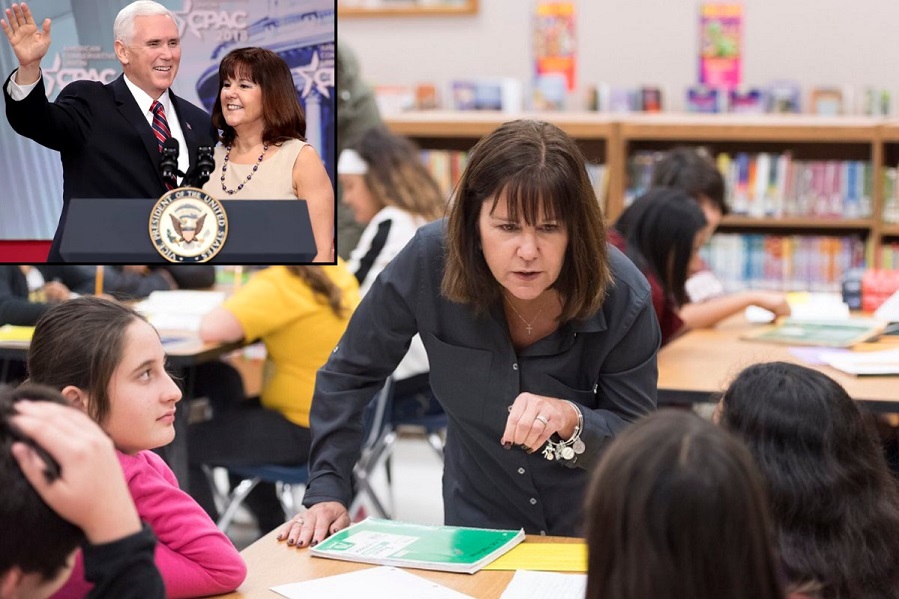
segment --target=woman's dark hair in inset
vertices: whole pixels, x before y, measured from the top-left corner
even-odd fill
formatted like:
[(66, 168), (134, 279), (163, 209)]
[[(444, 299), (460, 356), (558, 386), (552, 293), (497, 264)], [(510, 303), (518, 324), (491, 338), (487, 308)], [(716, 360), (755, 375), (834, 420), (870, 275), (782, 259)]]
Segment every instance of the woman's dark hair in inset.
[(655, 599), (665, 597), (699, 599), (783, 599), (761, 478), (749, 452), (735, 437), (690, 412), (678, 410), (662, 410), (637, 422), (610, 445), (599, 464), (591, 482), (585, 506), (588, 553), (587, 599)]
[(607, 254), (605, 225), (601, 209), (585, 168), (585, 158), (574, 141), (555, 125), (541, 121), (519, 120), (506, 123), (480, 140), (470, 152), (468, 163), (454, 192), (454, 198), (448, 210), (445, 271), (441, 291), (450, 300), (471, 305), (481, 313), (500, 298), (500, 286), (490, 271), (482, 254), (478, 221), (484, 201), (492, 202), (492, 210), (503, 195), (508, 200), (510, 220), (522, 219), (529, 225), (535, 225), (544, 209), (546, 216), (566, 227), (569, 239), (562, 270), (554, 286), (564, 301), (559, 323), (574, 319), (583, 319), (595, 313), (601, 306), (612, 280)]
[(63, 397), (55, 390), (37, 385), (24, 384), (14, 390), (10, 387), (0, 387), (0, 577), (16, 566), (25, 573), (38, 573), (44, 581), (54, 579), (66, 564), (69, 556), (85, 540), (82, 530), (62, 518), (44, 502), (25, 477), (11, 451), (12, 444), (23, 439), (12, 427), (10, 419), (15, 413), (15, 403), (21, 400), (42, 401), (65, 404)]
[(263, 142), (270, 144), (279, 144), (292, 139), (305, 140), (306, 123), (305, 116), (297, 98), (297, 93), (289, 67), (285, 61), (273, 51), (257, 47), (246, 47), (232, 50), (223, 58), (219, 68), (219, 81), (218, 90), (212, 112), (212, 124), (222, 131), (220, 140), (224, 146), (231, 146), (237, 133), (224, 119), (221, 98), (221, 91), (227, 79), (245, 78), (258, 85), (261, 89), (263, 116), (265, 123), (263, 131)]
[(286, 266), (288, 271), (302, 280), (310, 287), (315, 295), (328, 304), (335, 315), (342, 318), (346, 315), (349, 308), (343, 301), (343, 291), (327, 275), (321, 266), (311, 265)]
[(689, 199), (683, 191), (670, 188), (653, 188), (637, 199), (621, 215), (614, 226), (626, 240), (628, 257), (642, 269), (649, 268), (657, 277), (666, 293), (672, 296), (679, 306), (689, 302), (685, 286), (689, 273), (690, 262), (693, 256), (696, 235), (703, 230), (707, 223), (705, 216), (697, 204)]
[(788, 579), (799, 588), (820, 587), (819, 596), (824, 599), (885, 599), (899, 596), (899, 493), (877, 442), (875, 430), (867, 424), (857, 406), (841, 386), (824, 374), (806, 367), (781, 362), (752, 365), (741, 372), (724, 393), (719, 409), (721, 425), (743, 437), (767, 481), (771, 513)]
[(730, 212), (725, 200), (725, 186), (724, 179), (717, 167), (710, 157), (694, 148), (680, 146), (672, 149), (653, 167), (651, 186), (670, 187), (682, 190), (695, 201), (707, 201), (724, 216)]
[(367, 130), (359, 139), (347, 147), (356, 151), (370, 168), (364, 176), (365, 182), (379, 208), (386, 206), (395, 206), (429, 221), (442, 217), (446, 208), (446, 201), (439, 187), (422, 162), (419, 149), (414, 143), (404, 137), (392, 134), (382, 125)]
[(102, 427), (110, 413), (109, 382), (122, 357), (126, 329), (133, 321), (146, 320), (136, 312), (118, 303), (94, 297), (80, 297), (57, 304), (43, 315), (37, 323), (27, 356), (27, 368), (30, 382), (50, 386), (60, 391), (70, 384), (89, 394), (88, 415)]

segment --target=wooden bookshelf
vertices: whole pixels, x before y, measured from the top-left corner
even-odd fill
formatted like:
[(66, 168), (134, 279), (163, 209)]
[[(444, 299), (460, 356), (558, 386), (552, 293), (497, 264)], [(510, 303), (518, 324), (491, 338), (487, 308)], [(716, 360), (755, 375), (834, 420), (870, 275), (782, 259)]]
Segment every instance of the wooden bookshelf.
[(607, 167), (606, 213), (611, 221), (623, 210), (628, 173), (628, 157), (638, 150), (665, 150), (678, 145), (707, 146), (711, 152), (790, 152), (801, 160), (863, 160), (872, 164), (871, 217), (858, 219), (784, 218), (756, 218), (729, 215), (722, 224), (724, 230), (775, 234), (858, 235), (867, 241), (874, 266), (879, 266), (882, 246), (899, 238), (899, 225), (883, 222), (884, 168), (899, 166), (899, 121), (872, 117), (823, 117), (812, 115), (743, 115), (645, 114), (614, 115), (588, 112), (558, 113), (525, 113), (428, 111), (406, 113), (386, 119), (388, 126), (395, 132), (412, 138), (424, 148), (466, 149), (504, 122), (518, 118), (535, 118), (554, 122), (578, 141), (588, 154), (588, 161), (602, 161)]

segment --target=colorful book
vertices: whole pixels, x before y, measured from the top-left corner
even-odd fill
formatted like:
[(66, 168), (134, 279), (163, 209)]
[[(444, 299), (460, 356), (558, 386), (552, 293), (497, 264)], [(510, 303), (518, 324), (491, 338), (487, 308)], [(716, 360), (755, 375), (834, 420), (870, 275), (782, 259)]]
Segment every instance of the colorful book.
[(368, 518), (333, 535), (310, 550), (313, 556), (373, 564), (473, 574), (524, 540), (524, 531), (484, 529), (448, 526), (432, 526), (402, 523), (390, 520)]

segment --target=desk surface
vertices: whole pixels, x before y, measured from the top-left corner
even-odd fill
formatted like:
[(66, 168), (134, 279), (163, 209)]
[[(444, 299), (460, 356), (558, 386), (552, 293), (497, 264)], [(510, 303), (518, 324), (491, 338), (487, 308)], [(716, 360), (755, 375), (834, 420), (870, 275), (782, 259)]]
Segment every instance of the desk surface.
[[(240, 552), (247, 564), (248, 570), (247, 578), (237, 591), (217, 597), (232, 599), (273, 599), (281, 596), (270, 590), (272, 586), (315, 579), (373, 567), (365, 564), (322, 558), (313, 558), (307, 549), (290, 548), (285, 543), (276, 541), (275, 530)], [(498, 599), (514, 575), (514, 571), (501, 571), (483, 570), (473, 575), (423, 570), (408, 570), (413, 573), (470, 596), (485, 599)], [(583, 539), (527, 535), (526, 542), (581, 543)]]
[[(750, 324), (740, 315), (726, 320), (715, 328), (690, 331), (665, 346), (658, 354), (659, 377), (658, 392), (669, 400), (708, 401), (710, 394), (721, 392), (740, 371), (751, 364), (772, 361), (782, 361), (809, 366), (790, 352), (787, 345), (749, 341), (739, 338), (744, 334), (757, 329), (758, 325)], [(886, 412), (899, 411), (899, 376), (856, 377), (826, 366), (810, 366), (820, 370), (841, 384), (853, 398), (863, 403), (871, 410)], [(897, 347), (896, 343), (883, 342), (883, 349)]]

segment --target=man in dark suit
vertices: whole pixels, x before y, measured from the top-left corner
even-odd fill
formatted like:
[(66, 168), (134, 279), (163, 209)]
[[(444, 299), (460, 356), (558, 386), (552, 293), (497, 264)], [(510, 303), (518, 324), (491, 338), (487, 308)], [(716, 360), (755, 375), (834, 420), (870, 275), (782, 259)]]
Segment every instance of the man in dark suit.
[(209, 115), (170, 91), (180, 63), (181, 51), (178, 28), (170, 11), (156, 2), (139, 0), (121, 10), (114, 24), (115, 52), (123, 67), (124, 74), (108, 84), (90, 81), (77, 81), (65, 86), (54, 103), (48, 102), (40, 70), (40, 62), (50, 46), (50, 19), (45, 19), (40, 30), (26, 4), (13, 4), (1, 23), (20, 64), (3, 85), (8, 120), (16, 132), (60, 153), (64, 171), (63, 211), (48, 258), (50, 262), (63, 261), (59, 251), (63, 223), (72, 198), (100, 197), (119, 198), (157, 198), (178, 181), (163, 181), (160, 167), (162, 143), (171, 136), (179, 142), (178, 170), (188, 173), (200, 143), (215, 138)]

